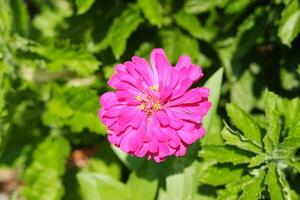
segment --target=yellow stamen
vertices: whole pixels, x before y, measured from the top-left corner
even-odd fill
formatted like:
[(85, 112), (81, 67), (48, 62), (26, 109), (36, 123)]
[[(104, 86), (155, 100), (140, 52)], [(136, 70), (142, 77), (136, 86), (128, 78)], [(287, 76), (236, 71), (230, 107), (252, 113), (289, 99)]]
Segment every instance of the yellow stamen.
[(159, 87), (158, 85), (154, 85), (149, 88), (153, 91), (158, 91)]
[(139, 108), (140, 110), (144, 110), (145, 108), (145, 104), (140, 104)]
[(141, 95), (140, 97), (139, 95), (134, 98), (138, 101), (142, 101)]
[(158, 103), (154, 103), (153, 106), (155, 110), (160, 110), (161, 109), (161, 105)]

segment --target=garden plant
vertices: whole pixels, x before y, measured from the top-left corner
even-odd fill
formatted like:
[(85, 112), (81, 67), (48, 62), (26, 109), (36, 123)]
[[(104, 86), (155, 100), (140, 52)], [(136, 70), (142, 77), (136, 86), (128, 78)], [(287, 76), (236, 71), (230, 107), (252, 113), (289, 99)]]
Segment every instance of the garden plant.
[(0, 200), (157, 200), (254, 200), (258, 199), (277, 200), (300, 200), (300, 0), (63, 0), (0, 0)]

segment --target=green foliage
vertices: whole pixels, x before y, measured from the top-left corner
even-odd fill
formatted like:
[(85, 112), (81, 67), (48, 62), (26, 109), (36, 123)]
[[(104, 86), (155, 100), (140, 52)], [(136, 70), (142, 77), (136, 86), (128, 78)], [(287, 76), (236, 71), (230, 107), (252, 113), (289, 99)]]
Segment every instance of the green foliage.
[(160, 5), (158, 0), (149, 1), (139, 0), (137, 2), (139, 7), (140, 7), (144, 14), (146, 18), (150, 23), (150, 24), (155, 25), (159, 27), (161, 27), (162, 23), (162, 15), (160, 11)]
[(105, 129), (103, 125), (99, 121), (97, 113), (99, 108), (98, 100), (98, 96), (94, 90), (88, 90), (83, 87), (62, 87), (54, 86), (52, 96), (47, 105), (46, 110), (43, 114), (43, 122), (47, 125), (56, 127), (60, 127), (69, 126), (73, 132), (82, 132), (84, 128), (86, 128), (93, 132), (105, 134)]
[(281, 16), (279, 30), (278, 34), (280, 38), (283, 43), (289, 46), (291, 45), (291, 43), (300, 32), (300, 13), (299, 6), (300, 6), (298, 1), (291, 1), (291, 3), (286, 5), (285, 9), (282, 11)]
[(114, 55), (116, 59), (119, 59), (120, 57), (124, 52), (126, 48), (126, 46), (127, 40), (132, 33), (138, 26), (143, 20), (140, 15), (140, 12), (136, 6), (129, 6), (127, 9), (122, 12), (121, 16), (115, 19), (110, 29), (109, 28), (108, 36), (107, 36)]
[(96, 173), (92, 173), (82, 172), (77, 175), (77, 177), (80, 185), (82, 189), (83, 199), (88, 200), (97, 200), (108, 199), (112, 198), (118, 200), (122, 200), (124, 199), (129, 200), (132, 194), (130, 192), (126, 187), (125, 185), (118, 181), (104, 174)]
[[(237, 190), (233, 190), (233, 197), (242, 191), (241, 199), (259, 199), (264, 191), (268, 191), (271, 199), (291, 199), (291, 195), (294, 191), (290, 187), (285, 175), (285, 173), (290, 173), (292, 168), (298, 169), (295, 166), (299, 165), (299, 158), (296, 153), (300, 146), (299, 140), (300, 132), (298, 132), (294, 135), (290, 136), (289, 124), (287, 119), (286, 110), (279, 109), (283, 101), (287, 107), (293, 106), (297, 111), (300, 105), (298, 97), (290, 101), (279, 97), (266, 89), (264, 96), (265, 108), (265, 119), (268, 124), (267, 129), (258, 125), (252, 117), (236, 105), (231, 103), (226, 106), (228, 115), (236, 130), (232, 129), (227, 125), (222, 132), (222, 136), (226, 142), (222, 145), (204, 145), (199, 155), (203, 158), (209, 160), (213, 160), (217, 163), (232, 163), (233, 165), (242, 164), (237, 166), (237, 169), (246, 170), (245, 176), (252, 175), (252, 180), (241, 183), (241, 187)], [(204, 183), (212, 185), (218, 185), (219, 176), (224, 177), (220, 175), (225, 166), (213, 165), (201, 171), (200, 180)], [(231, 184), (238, 178), (235, 178), (231, 181), (227, 182), (223, 177), (220, 185)], [(233, 170), (226, 166), (224, 169), (233, 174)], [(297, 164), (290, 164), (292, 159)], [(298, 115), (295, 120), (300, 121)]]
[(61, 199), (64, 193), (64, 188), (60, 178), (65, 172), (65, 167), (68, 156), (70, 152), (70, 146), (67, 140), (62, 137), (54, 137), (50, 136), (46, 139), (40, 144), (34, 152), (33, 156), (33, 160), (30, 166), (26, 170), (24, 176), (24, 180), (26, 181), (26, 185), (24, 189), (24, 196), (28, 199), (50, 199), (52, 200)]
[(93, 4), (94, 2), (94, 0), (76, 0), (75, 2), (77, 6), (78, 12), (78, 14), (82, 14), (88, 11)]
[[(150, 199), (210, 199), (299, 199), (300, 193), (299, 183), (300, 163), (299, 153), (300, 143), (300, 5), (298, 0), (181, 0), (134, 0), (130, 1), (110, 0), (53, 0), (49, 1), (35, 0), (0, 0), (0, 192), (0, 198), (23, 199)], [(207, 132), (204, 138), (189, 147), (187, 154), (184, 158), (169, 158), (161, 164), (128, 155), (107, 143), (106, 130), (98, 118), (99, 96), (108, 90), (107, 81), (114, 72), (114, 65), (129, 60), (134, 54), (149, 59), (151, 49), (163, 47), (171, 63), (175, 65), (180, 55), (185, 54), (190, 56), (194, 64), (201, 66), (205, 77), (193, 86), (204, 86), (210, 88), (212, 108), (202, 122)], [(12, 170), (15, 175), (14, 181), (3, 181), (2, 168)], [(2, 188), (9, 188), (11, 182), (14, 187), (8, 191)], [(266, 87), (275, 92), (265, 92)]]

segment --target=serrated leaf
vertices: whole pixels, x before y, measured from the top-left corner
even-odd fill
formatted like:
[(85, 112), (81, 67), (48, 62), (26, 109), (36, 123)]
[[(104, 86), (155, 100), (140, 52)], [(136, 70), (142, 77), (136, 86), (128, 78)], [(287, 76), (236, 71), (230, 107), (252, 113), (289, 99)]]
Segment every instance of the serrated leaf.
[(137, 2), (147, 20), (151, 23), (150, 24), (158, 26), (156, 27), (161, 27), (162, 23), (162, 15), (160, 11), (160, 5), (158, 0), (144, 1), (146, 0), (138, 0)]
[(268, 159), (268, 155), (264, 154), (259, 154), (254, 157), (252, 157), (248, 166), (249, 168), (256, 167), (260, 165)]
[[(294, 127), (300, 126), (300, 100), (299, 98), (295, 98), (291, 99), (280, 98), (279, 100), (278, 98), (278, 109), (281, 115), (282, 114), (284, 117), (284, 125), (290, 129), (294, 129)], [(300, 130), (298, 133), (299, 137), (300, 135)]]
[(275, 199), (282, 200), (280, 199), (285, 200), (282, 186), (279, 180), (278, 170), (276, 164), (276, 163), (271, 162), (268, 166), (268, 172), (266, 178), (266, 183), (268, 187), (268, 191), (270, 195), (271, 199)]
[(288, 158), (293, 156), (300, 147), (300, 136), (289, 136), (291, 137), (286, 137), (283, 141), (279, 146), (279, 150), (281, 153), (282, 154)]
[(292, 194), (293, 192), (289, 186), (289, 184), (284, 173), (281, 169), (278, 169), (278, 172), (279, 180), (282, 186), (285, 199), (290, 200), (295, 199), (291, 197), (294, 195)]
[(264, 142), (265, 148), (267, 152), (271, 152), (274, 147), (278, 146), (279, 142), (280, 134), (280, 117), (279, 113), (277, 109), (277, 104), (278, 96), (272, 92), (266, 90), (264, 96), (264, 104), (266, 116), (266, 118), (269, 124), (266, 135), (265, 136), (263, 140)]
[(61, 87), (55, 86), (53, 90), (53, 94), (52, 98), (48, 102), (46, 108), (46, 112), (44, 112), (42, 117), (45, 124), (52, 126), (59, 126), (57, 127), (69, 126), (73, 132), (81, 132), (85, 128), (89, 129), (90, 131), (102, 134), (106, 133), (104, 125), (99, 121), (97, 113), (99, 109), (98, 101), (99, 97), (95, 91), (85, 87)]
[(199, 154), (199, 156), (207, 159), (211, 159), (215, 160), (220, 163), (232, 163), (235, 165), (237, 164), (241, 164), (250, 162), (251, 154), (248, 152), (234, 148), (229, 146), (215, 145), (204, 145), (203, 144), (202, 149)]
[(218, 196), (217, 195), (217, 200), (236, 200), (240, 196), (239, 192), (240, 193), (242, 189), (242, 186), (248, 182), (253, 177), (246, 175), (244, 176), (243, 176), (239, 179), (235, 181), (225, 185), (225, 189), (221, 190), (220, 190), (217, 192)]
[(61, 199), (64, 193), (64, 189), (61, 178), (65, 171), (65, 165), (69, 154), (71, 149), (69, 144), (67, 140), (62, 137), (56, 137), (48, 136), (48, 138), (40, 144), (35, 151), (33, 157), (33, 161), (30, 166), (26, 169), (25, 174), (25, 181), (26, 185), (23, 193), (26, 199), (39, 200), (57, 200)]
[(106, 36), (110, 38), (110, 44), (114, 55), (116, 59), (119, 59), (120, 57), (124, 52), (126, 48), (126, 46), (127, 40), (130, 36), (137, 28), (142, 21), (143, 23), (143, 19), (141, 18), (139, 9), (135, 6), (129, 6), (129, 7), (125, 9), (119, 17), (115, 19), (112, 25), (109, 30), (108, 36)]
[(287, 164), (294, 168), (298, 171), (299, 174), (300, 172), (300, 161), (298, 160), (289, 160), (288, 159)]
[(77, 179), (79, 183), (82, 196), (83, 200), (104, 200), (108, 199), (121, 200), (130, 200), (132, 195), (130, 191), (128, 189), (123, 183), (116, 180), (107, 175), (98, 173), (82, 172), (81, 172), (77, 174)]
[(68, 42), (60, 42), (43, 45), (38, 45), (30, 47), (30, 51), (34, 52), (43, 57), (47, 59), (47, 69), (54, 72), (63, 71), (67, 69), (78, 74), (83, 76), (87, 76), (91, 74), (97, 70), (99, 66), (100, 62), (90, 53), (82, 46), (73, 45)]
[(200, 22), (195, 15), (189, 14), (182, 10), (178, 12), (177, 12), (175, 16), (175, 20), (178, 25), (182, 28), (189, 32), (193, 37), (201, 39), (202, 33), (203, 32), (202, 29)]
[(221, 0), (223, 1), (217, 0), (206, 1), (200, 0), (187, 0), (184, 5), (184, 9), (186, 12), (194, 14), (198, 14), (202, 13), (207, 12), (215, 7), (219, 7), (222, 8), (227, 4), (228, 0)]
[(262, 149), (254, 143), (253, 144), (250, 140), (246, 140), (248, 139), (241, 137), (243, 136), (236, 135), (228, 130), (227, 128), (224, 128), (222, 132), (222, 134), (223, 138), (227, 141), (225, 143), (229, 145), (232, 145), (244, 150), (249, 151), (256, 153), (262, 153)]
[(77, 8), (78, 11), (77, 14), (83, 14), (88, 11), (93, 4), (95, 0), (75, 0), (75, 1)]
[(264, 184), (265, 176), (266, 174), (264, 170), (260, 170), (258, 174), (245, 184), (243, 186), (243, 192), (241, 196), (240, 195), (239, 200), (249, 200), (260, 199), (261, 195), (262, 192), (264, 188)]
[(210, 90), (210, 94), (209, 99), (212, 103), (212, 107), (206, 116), (203, 120), (203, 125), (207, 132), (211, 131), (210, 130), (211, 124), (214, 114), (215, 116), (216, 112), (221, 94), (221, 90), (223, 77), (223, 68), (221, 68), (216, 72), (205, 82), (204, 87), (208, 87)]
[(228, 115), (236, 127), (241, 130), (245, 137), (250, 139), (256, 144), (259, 146), (262, 146), (262, 134), (259, 127), (256, 123), (251, 117), (251, 116), (241, 109), (235, 104), (231, 103), (226, 105), (226, 110)]
[(214, 165), (207, 168), (205, 169), (207, 170), (201, 170), (199, 173), (199, 181), (205, 184), (207, 184), (215, 186), (219, 186), (234, 182), (235, 181), (241, 178), (243, 171), (243, 170), (244, 169), (240, 168), (229, 167), (223, 166)]
[(60, 1), (51, 1), (51, 3), (43, 4), (42, 3), (41, 10), (36, 16), (35, 14), (32, 23), (32, 24), (34, 28), (38, 30), (43, 38), (54, 38), (59, 34), (59, 30), (63, 29), (66, 25), (65, 20), (73, 14), (73, 6), (72, 1), (62, 0), (58, 0)]
[(283, 43), (289, 46), (290, 47), (291, 46), (291, 42), (295, 39), (300, 32), (300, 13), (299, 2), (297, 1), (293, 1), (289, 4), (288, 4), (282, 12), (281, 16), (280, 23), (278, 30), (278, 35)]

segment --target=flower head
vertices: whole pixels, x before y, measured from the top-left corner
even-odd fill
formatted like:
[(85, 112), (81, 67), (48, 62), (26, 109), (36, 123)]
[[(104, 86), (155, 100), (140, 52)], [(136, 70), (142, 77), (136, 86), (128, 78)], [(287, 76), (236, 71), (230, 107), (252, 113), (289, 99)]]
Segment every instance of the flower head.
[(127, 153), (140, 157), (148, 156), (148, 160), (152, 157), (157, 163), (163, 161), (166, 157), (171, 155), (180, 156), (184, 156), (188, 146), (205, 135), (205, 131), (201, 124), (202, 119), (207, 113), (212, 104), (208, 101), (209, 92), (209, 88), (197, 88), (189, 89), (193, 83), (197, 82), (203, 75), (199, 66), (193, 65), (188, 56), (181, 56), (178, 61), (175, 67), (171, 66), (163, 50), (161, 49), (154, 49), (151, 54), (150, 65), (147, 60), (136, 56), (132, 57), (132, 60), (116, 66), (115, 73), (110, 79), (108, 84), (117, 91), (113, 92), (106, 92), (100, 98), (101, 108), (99, 112), (99, 116), (102, 121), (108, 128), (108, 140), (115, 145)]

